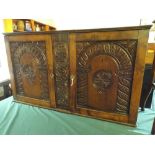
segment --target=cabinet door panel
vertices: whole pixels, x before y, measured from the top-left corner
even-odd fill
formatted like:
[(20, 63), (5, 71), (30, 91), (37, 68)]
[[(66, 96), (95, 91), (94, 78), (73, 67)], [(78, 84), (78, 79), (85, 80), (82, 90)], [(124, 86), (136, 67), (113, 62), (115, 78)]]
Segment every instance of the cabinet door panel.
[(88, 115), (97, 118), (105, 119), (127, 123), (129, 123), (130, 113), (131, 106), (130, 105), (134, 72), (135, 67), (135, 63), (138, 41), (138, 35), (137, 38), (133, 35), (129, 36), (127, 40), (121, 37), (124, 36), (124, 32), (120, 32), (120, 38), (112, 35), (113, 34), (106, 34), (104, 38), (104, 33), (86, 33), (72, 34), (71, 41), (72, 45), (70, 47), (70, 59), (73, 58), (73, 55), (76, 55), (76, 60), (71, 60), (71, 62), (75, 62), (77, 64), (71, 63), (70, 67), (71, 73), (75, 78), (73, 86), (71, 88), (74, 86), (76, 92), (71, 92), (70, 98), (72, 99), (75, 93), (74, 101), (72, 100), (74, 104), (74, 108), (75, 112), (84, 115)]
[[(16, 93), (14, 94), (15, 98), (28, 102), (38, 104), (38, 105), (50, 107), (51, 105), (51, 101), (53, 104), (54, 100), (51, 91), (54, 91), (51, 88), (53, 87), (52, 82), (49, 75), (52, 73), (52, 68), (51, 63), (52, 63), (50, 59), (48, 60), (49, 53), (53, 52), (49, 50), (52, 48), (48, 46), (52, 45), (50, 43), (50, 37), (44, 36), (39, 37), (33, 36), (18, 36), (17, 39), (14, 35), (14, 37), (7, 38), (9, 39), (10, 59), (12, 60), (13, 74), (14, 79), (13, 83), (15, 84), (15, 91)], [(50, 89), (49, 84), (51, 87)], [(22, 41), (19, 40), (21, 39)]]
[[(107, 112), (115, 112), (128, 114), (130, 100), (129, 100), (131, 92), (131, 86), (133, 75), (134, 65), (135, 53), (130, 53), (136, 50), (136, 40), (131, 40), (129, 41), (96, 41), (78, 42), (76, 43), (77, 55), (77, 106), (82, 106), (93, 109), (97, 110), (101, 110)], [(123, 47), (124, 44), (129, 46), (132, 49), (128, 50), (128, 47)]]

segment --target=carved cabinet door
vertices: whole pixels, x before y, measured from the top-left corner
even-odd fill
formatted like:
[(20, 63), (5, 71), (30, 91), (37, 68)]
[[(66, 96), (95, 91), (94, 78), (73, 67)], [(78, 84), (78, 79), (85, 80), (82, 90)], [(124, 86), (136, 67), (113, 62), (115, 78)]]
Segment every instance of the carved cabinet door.
[(14, 98), (21, 101), (30, 103), (31, 104), (37, 105), (45, 107), (55, 107), (55, 98), (53, 74), (53, 63), (52, 50), (51, 37), (47, 35), (19, 35), (17, 36), (6, 36), (5, 38), (6, 42), (6, 46), (8, 53), (8, 59), (9, 63), (12, 82), (12, 86)]
[(70, 37), (70, 50), (71, 80), (74, 83), (71, 86), (71, 104), (76, 112), (84, 115), (88, 115), (99, 118), (128, 122), (128, 117), (130, 105), (130, 100), (132, 84), (134, 69), (134, 65), (136, 53), (137, 45), (137, 40), (135, 36), (130, 35), (128, 39), (124, 39), (127, 37), (123, 33), (119, 32), (119, 35), (108, 34), (107, 32), (103, 32), (93, 33), (79, 33), (75, 35), (72, 34)]

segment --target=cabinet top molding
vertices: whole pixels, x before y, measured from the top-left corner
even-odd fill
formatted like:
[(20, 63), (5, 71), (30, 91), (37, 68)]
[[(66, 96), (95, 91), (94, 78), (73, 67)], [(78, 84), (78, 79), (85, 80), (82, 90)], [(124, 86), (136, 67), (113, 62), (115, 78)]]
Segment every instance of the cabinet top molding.
[(102, 32), (117, 31), (123, 31), (138, 30), (143, 30), (150, 29), (152, 25), (143, 25), (141, 26), (137, 26), (121, 27), (105, 28), (89, 29), (80, 29), (76, 30), (78, 29), (72, 30), (58, 30), (54, 31), (40, 32), (42, 31), (38, 32), (17, 32), (5, 33), (2, 34), (6, 35), (14, 35), (18, 34), (18, 35), (20, 34), (22, 35), (25, 34), (23, 35), (28, 34), (47, 34), (51, 33), (49, 34), (54, 33), (52, 34), (57, 33), (61, 32), (60, 33), (64, 32), (73, 33), (83, 33), (81, 32), (85, 33), (88, 32), (86, 33), (93, 32)]

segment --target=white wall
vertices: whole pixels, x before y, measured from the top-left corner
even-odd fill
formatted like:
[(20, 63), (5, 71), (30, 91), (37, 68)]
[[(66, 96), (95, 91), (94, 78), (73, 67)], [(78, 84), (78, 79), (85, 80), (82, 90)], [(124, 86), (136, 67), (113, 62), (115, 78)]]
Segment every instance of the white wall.
[(56, 26), (54, 21), (51, 19), (44, 19), (36, 18), (38, 19), (33, 19), (35, 20), (42, 23), (55, 27)]
[[(50, 0), (36, 1), (28, 0), (19, 6), (15, 4), (21, 4), (21, 0), (9, 1), (9, 6), (7, 1), (5, 0), (0, 8), (0, 19), (7, 18), (14, 18), (21, 19), (19, 18), (32, 19), (39, 19), (46, 21), (52, 19), (50, 22), (55, 25), (58, 30), (69, 29), (81, 29), (100, 28), (111, 27), (132, 26), (136, 26), (140, 24), (140, 20), (142, 18), (141, 24), (151, 24), (152, 21), (155, 20), (155, 9), (154, 0)], [(7, 66), (6, 63), (6, 57), (4, 47), (3, 37), (1, 33), (0, 36), (0, 58), (2, 62), (3, 66)], [(8, 76), (8, 70), (4, 67), (2, 75), (0, 72), (0, 78), (5, 75)], [(0, 21), (0, 34), (2, 31), (3, 33), (1, 19)], [(154, 38), (152, 34), (150, 38)]]
[(8, 67), (6, 53), (4, 41), (4, 37), (2, 33), (4, 32), (3, 25), (3, 21), (4, 20), (0, 19), (0, 81), (4, 80), (8, 78), (10, 78)]
[[(52, 19), (58, 29), (69, 29), (90, 28), (113, 27), (123, 26), (140, 25), (140, 19), (145, 19), (146, 23), (151, 23), (154, 18), (155, 20), (155, 9), (154, 4), (155, 4), (154, 0), (48, 0), (38, 1), (26, 0), (21, 7), (15, 4), (21, 4), (21, 0), (9, 1), (9, 6), (7, 0), (5, 0), (0, 10), (0, 18), (22, 18), (37, 19), (35, 18), (44, 19)], [(6, 5), (8, 10), (10, 10), (6, 12)]]
[(97, 28), (110, 27), (131, 26), (136, 26), (140, 24), (140, 19), (143, 19), (143, 24), (150, 24), (155, 17), (154, 12), (154, 0), (53, 0), (50, 5), (46, 6), (46, 8), (43, 13), (44, 13), (43, 17), (46, 18), (50, 15), (54, 22), (55, 22), (57, 29), (76, 29)]

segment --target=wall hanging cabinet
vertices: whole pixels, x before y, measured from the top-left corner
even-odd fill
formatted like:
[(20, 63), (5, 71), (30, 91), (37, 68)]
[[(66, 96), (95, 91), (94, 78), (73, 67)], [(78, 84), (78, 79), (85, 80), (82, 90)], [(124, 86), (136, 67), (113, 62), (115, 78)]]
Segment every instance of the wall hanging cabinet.
[(145, 54), (147, 50), (147, 45), (149, 30), (151, 26), (140, 26), (136, 27), (113, 28), (103, 29), (79, 30), (62, 31), (40, 32), (6, 33), (5, 38), (6, 47), (10, 71), (14, 99), (32, 105), (55, 109), (61, 111), (95, 118), (108, 120), (126, 124), (135, 125), (136, 123), (142, 85), (145, 61)]

